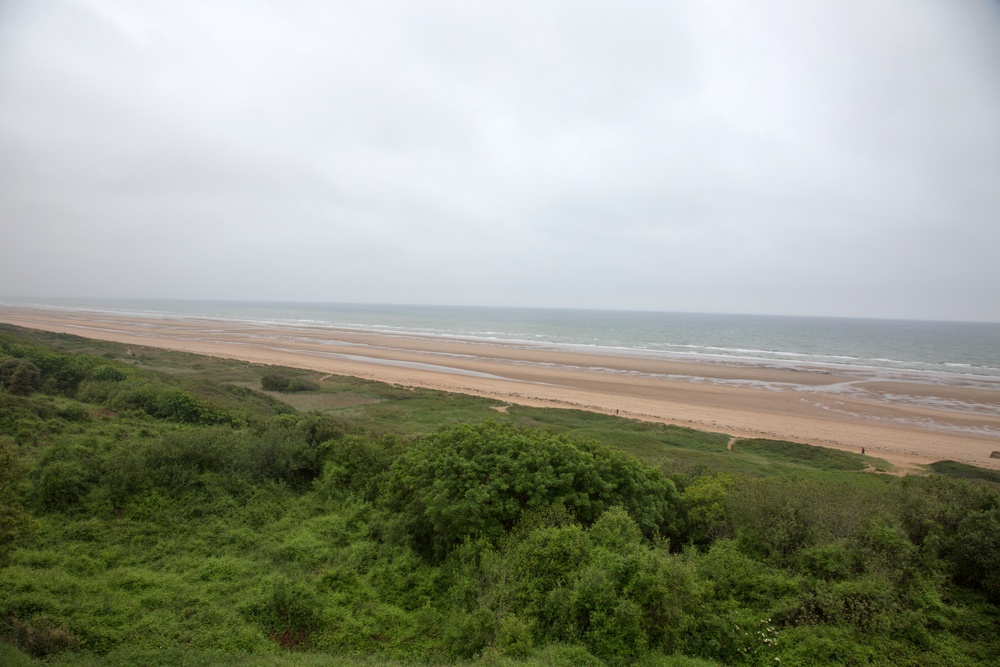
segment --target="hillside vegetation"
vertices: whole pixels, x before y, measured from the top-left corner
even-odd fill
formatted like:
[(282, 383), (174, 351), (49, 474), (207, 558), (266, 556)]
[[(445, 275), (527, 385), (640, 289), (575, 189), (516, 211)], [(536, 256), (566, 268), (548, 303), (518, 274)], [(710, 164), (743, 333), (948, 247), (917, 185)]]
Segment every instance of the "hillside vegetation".
[(996, 665), (1000, 649), (1000, 500), (996, 477), (950, 462), (924, 475), (896, 477), (886, 462), (845, 452), (765, 440), (729, 441), (728, 436), (583, 412), (508, 406), (490, 400), (4, 327), (0, 329), (0, 663), (87, 665), (676, 665)]

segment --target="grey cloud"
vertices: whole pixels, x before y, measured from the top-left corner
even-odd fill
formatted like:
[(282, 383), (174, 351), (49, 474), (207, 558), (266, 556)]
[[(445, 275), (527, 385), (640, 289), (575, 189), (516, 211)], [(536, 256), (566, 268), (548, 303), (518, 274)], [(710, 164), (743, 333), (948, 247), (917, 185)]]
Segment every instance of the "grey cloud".
[(555, 306), (1000, 320), (1000, 265), (992, 256), (1000, 245), (1000, 10), (994, 3), (880, 2), (645, 3), (295, 2), (142, 3), (77, 1), (8, 3), (0, 16), (0, 209), (8, 260), (0, 266), (0, 294), (356, 301)]

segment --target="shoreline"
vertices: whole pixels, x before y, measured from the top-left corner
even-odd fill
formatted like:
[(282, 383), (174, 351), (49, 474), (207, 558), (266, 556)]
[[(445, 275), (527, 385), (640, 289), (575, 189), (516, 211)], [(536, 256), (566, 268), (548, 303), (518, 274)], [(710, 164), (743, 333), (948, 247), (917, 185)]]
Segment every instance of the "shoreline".
[(944, 385), (922, 381), (918, 373), (880, 372), (817, 365), (789, 367), (763, 359), (758, 365), (745, 360), (679, 359), (609, 350), (424, 334), (188, 317), (177, 317), (0, 305), (0, 322), (128, 344), (165, 348), (263, 364), (283, 365), (398, 384), (483, 396), (510, 403), (579, 409), (674, 424), (741, 437), (765, 437), (869, 453), (904, 469), (946, 459), (1000, 470), (1000, 459), (990, 459), (990, 452), (1000, 450), (1000, 379), (977, 377), (974, 386)]

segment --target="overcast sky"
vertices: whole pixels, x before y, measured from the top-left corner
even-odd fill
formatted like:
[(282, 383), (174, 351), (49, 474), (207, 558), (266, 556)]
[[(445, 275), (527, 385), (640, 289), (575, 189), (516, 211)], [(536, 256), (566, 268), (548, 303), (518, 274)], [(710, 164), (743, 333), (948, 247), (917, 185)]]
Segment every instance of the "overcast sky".
[(132, 297), (571, 307), (1000, 321), (1000, 3), (985, 0), (681, 1), (274, 1), (0, 0), (0, 295), (8, 297)]

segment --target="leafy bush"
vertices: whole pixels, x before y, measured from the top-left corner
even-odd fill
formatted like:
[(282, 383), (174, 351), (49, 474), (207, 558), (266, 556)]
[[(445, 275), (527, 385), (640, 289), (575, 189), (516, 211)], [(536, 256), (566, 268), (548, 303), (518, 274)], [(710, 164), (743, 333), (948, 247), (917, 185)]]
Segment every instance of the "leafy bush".
[(510, 655), (511, 647), (502, 647), (504, 622), (513, 627), (530, 627), (534, 646), (551, 642), (582, 643), (589, 652), (613, 664), (629, 664), (650, 649), (671, 651), (684, 632), (698, 594), (692, 571), (680, 556), (646, 545), (636, 522), (620, 507), (613, 507), (600, 516), (589, 529), (574, 521), (565, 509), (558, 506), (527, 514), (496, 549), (483, 540), (463, 544), (454, 550), (449, 560), (452, 598), (468, 612), (461, 630), (463, 640), (476, 653), (487, 646)]
[(87, 378), (92, 367), (105, 361), (98, 358), (81, 355), (65, 354), (37, 345), (20, 341), (4, 345), (7, 354), (33, 364), (39, 371), (44, 390), (49, 393), (59, 393), (72, 396), (81, 382)]
[(726, 496), (727, 513), (737, 536), (746, 551), (778, 564), (789, 565), (795, 562), (798, 551), (825, 542), (857, 537), (865, 531), (873, 516), (873, 508), (892, 509), (883, 502), (884, 488), (865, 489), (860, 486), (821, 479), (801, 478), (742, 479)]
[[(178, 388), (173, 388), (162, 392), (157, 395), (151, 410), (151, 415), (186, 423), (211, 425), (216, 424), (228, 424), (234, 422), (233, 417), (211, 403), (191, 393)], [(151, 409), (147, 404), (147, 410)]]
[(49, 461), (37, 471), (33, 487), (38, 502), (45, 510), (66, 512), (77, 509), (95, 483), (94, 474), (76, 457)]
[(956, 533), (954, 558), (957, 568), (956, 574), (960, 581), (983, 590), (993, 602), (1000, 603), (1000, 508), (995, 508), (988, 511), (971, 512), (959, 525)]
[(684, 513), (684, 535), (686, 540), (694, 544), (707, 544), (721, 537), (730, 535), (732, 531), (727, 506), (727, 498), (736, 481), (729, 475), (703, 475), (693, 480), (684, 490), (681, 497)]
[(402, 442), (396, 436), (351, 435), (341, 438), (327, 441), (323, 444), (326, 459), (321, 479), (317, 481), (317, 490), (327, 498), (337, 497), (346, 492), (354, 493), (369, 501), (375, 501), (383, 491), (388, 479), (390, 468), (402, 449)]
[(573, 442), (564, 436), (521, 429), (492, 422), (475, 425), (458, 425), (441, 430), (413, 445), (393, 464), (390, 482), (390, 505), (407, 520), (412, 535), (421, 550), (440, 556), (467, 537), (483, 536), (495, 541), (512, 528), (524, 512), (562, 503), (583, 521), (589, 524), (614, 504), (624, 506), (646, 536), (674, 534), (678, 495), (673, 483), (660, 472), (629, 456), (594, 443)]
[(313, 391), (318, 391), (320, 387), (318, 383), (303, 379), (299, 377), (290, 376), (279, 374), (267, 374), (261, 377), (261, 388), (267, 391), (290, 392)]
[(41, 387), (41, 374), (39, 369), (32, 361), (10, 357), (0, 358), (0, 385), (12, 394), (21, 395), (28, 395), (37, 390)]
[(323, 460), (320, 446), (308, 440), (305, 433), (295, 428), (278, 425), (271, 427), (240, 442), (234, 449), (234, 453), (238, 458), (237, 464), (243, 476), (249, 481), (256, 483), (267, 480), (282, 481), (294, 488), (302, 488), (319, 476), (323, 468)]
[(120, 382), (125, 380), (126, 376), (125, 372), (113, 366), (107, 365), (102, 365), (94, 369), (91, 374), (91, 379), (100, 382)]
[(14, 484), (21, 478), (15, 448), (7, 438), (0, 436), (0, 567), (5, 567), (13, 550), (33, 532), (33, 523), (29, 515), (25, 513), (14, 492)]
[(256, 603), (244, 610), (244, 615), (250, 620), (258, 623), (271, 638), (283, 647), (293, 647), (302, 645), (309, 640), (309, 634), (318, 624), (318, 601), (314, 592), (302, 583), (279, 574), (268, 580)]

